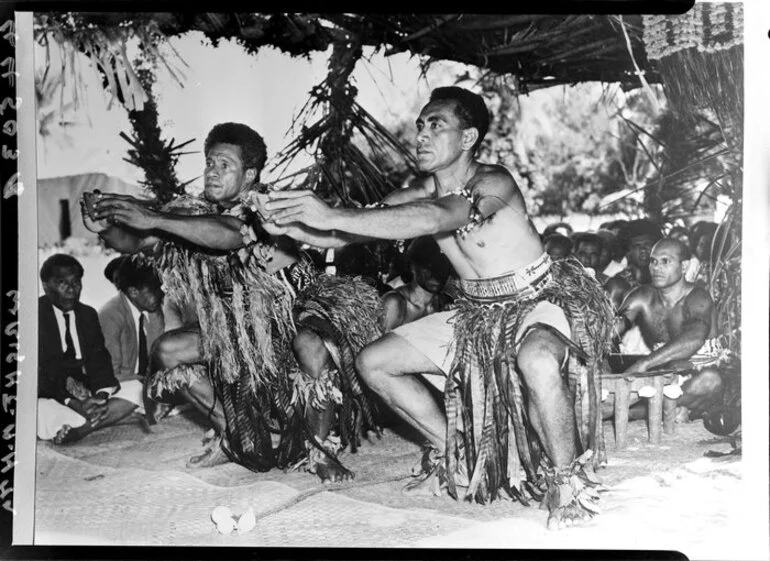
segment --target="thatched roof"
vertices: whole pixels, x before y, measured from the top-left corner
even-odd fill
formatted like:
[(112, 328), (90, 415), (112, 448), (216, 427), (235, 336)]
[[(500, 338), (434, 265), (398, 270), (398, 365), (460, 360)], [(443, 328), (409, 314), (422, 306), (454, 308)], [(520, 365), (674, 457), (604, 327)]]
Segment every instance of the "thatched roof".
[[(640, 85), (623, 31), (624, 24), (629, 38), (633, 55), (642, 70), (646, 70), (648, 82), (657, 79), (649, 67), (642, 40), (641, 16), (624, 16), (622, 24), (620, 17), (603, 15), (504, 15), (437, 14), (433, 15), (407, 15), (365, 16), (369, 23), (386, 31), (384, 38), (391, 47), (388, 52), (407, 51), (437, 59), (453, 60), (485, 68), (497, 73), (515, 75), (524, 91), (540, 87), (589, 81), (619, 82), (632, 88)], [(352, 18), (335, 18), (347, 27), (353, 27)]]
[(197, 29), (214, 41), (224, 38), (238, 40), (246, 49), (255, 51), (266, 45), (274, 46), (296, 57), (325, 49), (337, 38), (351, 36), (365, 45), (385, 48), (389, 53), (407, 52), (484, 67), (495, 72), (516, 75), (522, 91), (546, 86), (591, 81), (619, 82), (629, 87), (640, 86), (639, 78), (635, 74), (634, 59), (649, 82), (658, 79), (646, 57), (642, 37), (642, 16), (627, 15), (623, 17), (603, 15), (568, 15), (378, 14), (344, 14), (158, 13), (149, 14), (104, 13), (78, 15), (86, 22), (110, 27), (122, 22), (152, 20), (163, 35), (173, 36)]

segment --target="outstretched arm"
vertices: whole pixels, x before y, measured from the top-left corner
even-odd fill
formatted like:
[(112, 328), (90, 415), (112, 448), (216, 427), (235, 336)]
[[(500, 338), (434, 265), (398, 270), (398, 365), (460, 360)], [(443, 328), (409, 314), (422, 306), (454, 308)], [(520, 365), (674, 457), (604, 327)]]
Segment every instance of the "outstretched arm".
[[(335, 230), (380, 239), (406, 239), (452, 231), (467, 223), (469, 218), (470, 203), (459, 195), (447, 195), (437, 199), (414, 200), (382, 208), (365, 208), (361, 209), (331, 208), (310, 191), (279, 191), (270, 194), (270, 201), (265, 205), (270, 219), (280, 226), (298, 222), (319, 230)], [(480, 176), (473, 188), (479, 196), (483, 216), (488, 216), (504, 205), (509, 205), (518, 191), (510, 175), (501, 173), (491, 173)]]
[[(298, 221), (279, 225), (275, 221), (264, 218), (271, 216), (271, 211), (266, 208), (267, 195), (256, 194), (249, 199), (248, 203), (254, 214), (260, 218), (260, 227), (273, 236), (287, 236), (299, 242), (318, 248), (338, 248), (354, 243), (365, 243), (377, 239), (370, 236), (357, 235), (342, 231), (313, 228)], [(398, 190), (391, 193), (382, 200), (381, 205), (399, 204), (425, 198), (425, 191), (422, 185)], [(240, 229), (246, 243), (257, 240), (255, 230), (250, 226), (244, 226)], [(284, 193), (288, 191), (279, 191), (275, 193)]]
[[(158, 238), (152, 233), (161, 232), (178, 237), (198, 246), (218, 250), (227, 250), (238, 249), (244, 245), (240, 231), (243, 222), (236, 217), (212, 214), (208, 215), (179, 215), (156, 210), (131, 197), (121, 196), (104, 196), (96, 205), (96, 216), (98, 220), (108, 219), (117, 224), (138, 231), (134, 237), (145, 240), (137, 242), (142, 248), (148, 245), (146, 238), (154, 239), (153, 244)], [(107, 232), (101, 236), (109, 243), (106, 235), (115, 235)]]
[[(338, 248), (354, 243), (370, 241), (370, 238), (334, 231), (322, 231), (313, 229), (298, 223), (294, 223), (286, 226), (279, 226), (265, 220), (258, 225), (272, 236), (277, 237), (284, 236), (319, 249)], [(244, 223), (240, 229), (244, 245), (257, 241), (258, 237), (253, 226)]]
[(90, 216), (82, 198), (81, 201), (81, 213), (84, 226), (90, 231), (98, 235), (105, 243), (109, 247), (121, 253), (127, 253), (132, 254), (149, 247), (155, 244), (160, 239), (155, 236), (134, 231), (130, 231), (124, 227), (118, 226), (110, 222), (106, 219), (95, 219)]

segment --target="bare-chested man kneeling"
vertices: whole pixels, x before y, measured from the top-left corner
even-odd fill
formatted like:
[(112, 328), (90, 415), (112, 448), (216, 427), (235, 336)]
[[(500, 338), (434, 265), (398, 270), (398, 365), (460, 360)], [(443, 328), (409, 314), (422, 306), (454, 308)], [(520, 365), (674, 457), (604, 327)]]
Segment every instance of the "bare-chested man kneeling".
[[(461, 87), (437, 88), (417, 119), (417, 159), (425, 179), (385, 197), (381, 208), (331, 208), (309, 191), (275, 192), (261, 213), (291, 237), (316, 245), (339, 243), (342, 235), (396, 240), (433, 235), (459, 276), (462, 293), (456, 310), (436, 313), (400, 327), (364, 348), (356, 360), (361, 377), (401, 416), (419, 430), (431, 444), (423, 458), (420, 482), (438, 491), (445, 487), (452, 496), (484, 503), (506, 493), (518, 499), (541, 498), (550, 510), (549, 527), (569, 525), (593, 514), (591, 502), (596, 497), (584, 464), (590, 450), (601, 457), (601, 424), (597, 409), (599, 363), (609, 342), (612, 316), (609, 302), (598, 285), (573, 258), (552, 263), (528, 215), (521, 192), (509, 172), (501, 166), (483, 164), (474, 157), (489, 126), (489, 113), (481, 97)], [(444, 386), (446, 416), (417, 376), (435, 374)]]
[(717, 334), (713, 301), (705, 289), (684, 280), (691, 255), (689, 248), (677, 239), (664, 238), (653, 247), (650, 260), (651, 285), (643, 285), (628, 293), (619, 310), (616, 327), (619, 337), (633, 325), (639, 325), (646, 344), (654, 351), (626, 369), (628, 373), (645, 372), (668, 363), (683, 363), (684, 371), (693, 372), (679, 378), (684, 382), (679, 391), (678, 385), (666, 388), (665, 392), (669, 397), (676, 398), (681, 413), (689, 413), (691, 418), (698, 417), (719, 400), (724, 385), (717, 367), (724, 355)]

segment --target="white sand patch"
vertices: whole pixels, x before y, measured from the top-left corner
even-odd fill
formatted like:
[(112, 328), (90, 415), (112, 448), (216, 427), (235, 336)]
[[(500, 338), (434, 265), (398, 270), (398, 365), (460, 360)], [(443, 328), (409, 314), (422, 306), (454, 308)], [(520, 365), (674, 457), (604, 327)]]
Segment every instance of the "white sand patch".
[(525, 521), (521, 517), (476, 524), (460, 532), (420, 541), (417, 547), (478, 547), (501, 548), (570, 549), (679, 550), (691, 559), (743, 559), (737, 550), (741, 526), (739, 494), (742, 482), (740, 461), (727, 462), (704, 458), (674, 469), (630, 479), (610, 488), (602, 497), (602, 513), (582, 528), (572, 528), (556, 532), (545, 528), (546, 511), (530, 508)]

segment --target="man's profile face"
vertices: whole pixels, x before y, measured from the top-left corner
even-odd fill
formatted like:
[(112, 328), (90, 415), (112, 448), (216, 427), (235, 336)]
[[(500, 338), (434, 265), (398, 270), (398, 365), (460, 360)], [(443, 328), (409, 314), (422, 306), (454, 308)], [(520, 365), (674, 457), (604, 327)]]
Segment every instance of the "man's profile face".
[(650, 255), (656, 240), (651, 235), (641, 235), (631, 238), (627, 255), (627, 259), (629, 264), (642, 268), (649, 267)]
[(686, 263), (681, 258), (680, 248), (677, 245), (669, 243), (659, 243), (653, 248), (649, 265), (652, 286), (656, 288), (665, 288), (674, 285), (682, 279)]
[(601, 252), (598, 244), (590, 242), (580, 242), (574, 254), (579, 261), (586, 267), (596, 269), (600, 263)]
[(78, 303), (82, 288), (82, 277), (78, 269), (67, 266), (63, 267), (58, 266), (54, 267), (52, 276), (47, 281), (43, 283), (44, 292), (49, 298), (54, 306), (65, 312), (73, 311), (77, 303)]
[(207, 200), (216, 203), (224, 202), (229, 203), (235, 202), (241, 192), (250, 182), (246, 175), (246, 171), (243, 166), (241, 148), (237, 145), (225, 143), (220, 143), (212, 146), (206, 156), (206, 165), (204, 175), (204, 195)]
[(163, 293), (160, 288), (152, 287), (142, 287), (142, 288), (128, 287), (128, 295), (132, 302), (139, 310), (150, 313), (158, 311), (162, 305)]
[(462, 141), (463, 129), (455, 112), (455, 101), (446, 100), (432, 102), (425, 106), (418, 117), (416, 123), (417, 128), (416, 147), (417, 160), (420, 171), (431, 173), (455, 162), (463, 154)]

